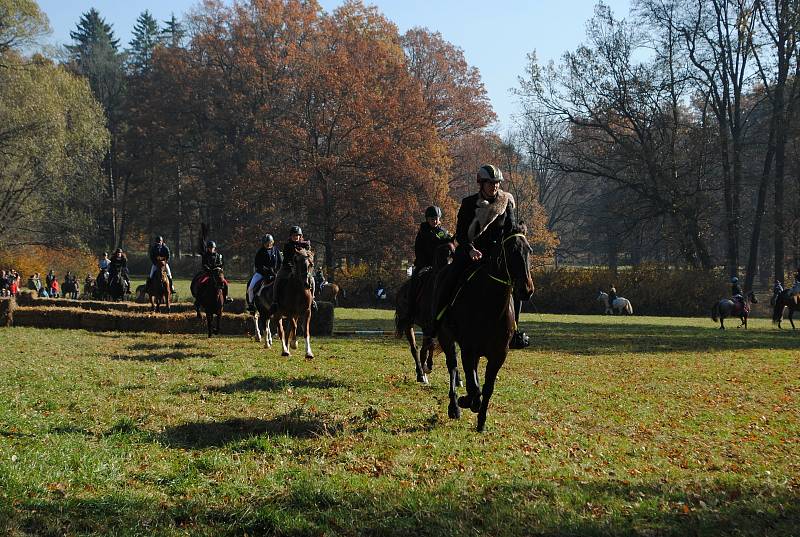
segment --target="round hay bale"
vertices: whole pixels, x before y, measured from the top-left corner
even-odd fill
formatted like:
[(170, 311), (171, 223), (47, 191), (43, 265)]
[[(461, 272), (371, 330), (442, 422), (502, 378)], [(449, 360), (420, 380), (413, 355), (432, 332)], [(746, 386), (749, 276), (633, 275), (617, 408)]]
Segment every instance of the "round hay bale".
[(17, 303), (15, 297), (5, 297), (0, 299), (0, 326), (11, 326), (13, 323), (13, 315), (14, 311), (17, 307)]

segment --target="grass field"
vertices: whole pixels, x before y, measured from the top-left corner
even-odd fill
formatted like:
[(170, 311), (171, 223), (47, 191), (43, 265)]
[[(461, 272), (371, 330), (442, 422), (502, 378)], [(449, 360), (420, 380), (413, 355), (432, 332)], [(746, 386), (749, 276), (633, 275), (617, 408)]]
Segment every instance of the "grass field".
[[(186, 279), (176, 278), (173, 283), (178, 294), (178, 301), (192, 301), (190, 289), (191, 279)], [(229, 280), (229, 293), (231, 297), (238, 298), (244, 298), (246, 291), (247, 282), (242, 280)], [(136, 287), (145, 283), (147, 274), (143, 275), (135, 275), (131, 276), (131, 288), (135, 291)]]
[[(0, 535), (37, 535), (787, 535), (800, 534), (800, 360), (800, 334), (776, 331), (765, 321), (755, 321), (752, 330), (715, 331), (709, 319), (602, 318), (547, 315), (523, 318), (534, 345), (525, 351), (512, 351), (500, 376), (484, 434), (474, 433), (475, 417), (467, 411), (459, 422), (446, 419), (446, 372), (439, 356), (428, 388), (417, 385), (408, 350), (394, 338), (315, 339), (315, 361), (280, 356), (244, 338), (205, 339), (201, 336), (163, 336), (17, 328), (0, 329)], [(336, 326), (390, 328), (392, 311), (338, 310)]]

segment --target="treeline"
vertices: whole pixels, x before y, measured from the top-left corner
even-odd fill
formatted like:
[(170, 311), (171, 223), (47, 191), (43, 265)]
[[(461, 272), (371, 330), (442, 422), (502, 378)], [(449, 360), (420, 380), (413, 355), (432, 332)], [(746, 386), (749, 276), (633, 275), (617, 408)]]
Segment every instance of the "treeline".
[(533, 53), (517, 91), (525, 110), (515, 140), (526, 155), (525, 163), (537, 178), (539, 199), (549, 212), (548, 227), (560, 236), (558, 259), (569, 262), (635, 266), (645, 261), (706, 269), (723, 264), (728, 275), (745, 275), (745, 288), (752, 288), (757, 274), (763, 286), (772, 278), (784, 280), (786, 269), (800, 265), (800, 159), (798, 131), (798, 92), (800, 84), (799, 2), (794, 0), (634, 0), (628, 19), (617, 19), (606, 6), (599, 5), (587, 28), (585, 45), (564, 54), (559, 62), (543, 66)]
[[(81, 16), (66, 51), (65, 69), (86, 80), (105, 113), (106, 150), (99, 168), (102, 183), (84, 182), (91, 207), (82, 213), (95, 223), (72, 234), (88, 247), (144, 250), (156, 234), (164, 235), (177, 255), (195, 251), (201, 223), (207, 223), (224, 253), (250, 258), (264, 233), (273, 233), (280, 242), (291, 224), (301, 225), (330, 273), (343, 260), (364, 260), (375, 266), (398, 266), (400, 259), (412, 257), (413, 235), (427, 205), (441, 205), (453, 229), (458, 196), (474, 190), (474, 175), (482, 161), (522, 162), (521, 155), (509, 155), (509, 147), (487, 129), (496, 120), (477, 69), (468, 65), (462, 51), (428, 29), (416, 28), (403, 34), (375, 8), (351, 1), (328, 14), (313, 0), (253, 0), (237, 3), (206, 2), (184, 18), (158, 22), (146, 11), (138, 18), (129, 47), (123, 47), (99, 12), (93, 9)], [(511, 170), (509, 186), (520, 200), (521, 217), (539, 238), (538, 251), (545, 258), (554, 244), (536, 194), (533, 176), (520, 167)], [(6, 0), (19, 5), (36, 5), (25, 0)]]

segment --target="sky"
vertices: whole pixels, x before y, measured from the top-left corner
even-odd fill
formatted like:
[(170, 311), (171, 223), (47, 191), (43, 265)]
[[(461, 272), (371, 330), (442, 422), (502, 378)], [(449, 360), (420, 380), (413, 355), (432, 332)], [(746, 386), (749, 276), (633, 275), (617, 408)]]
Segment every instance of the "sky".
[[(558, 60), (565, 50), (573, 50), (583, 42), (586, 21), (593, 15), (595, 0), (365, 0), (369, 4), (375, 5), (403, 32), (412, 27), (421, 26), (440, 32), (446, 40), (463, 49), (467, 62), (480, 70), (487, 92), (498, 118), (495, 128), (501, 135), (514, 127), (513, 118), (520, 108), (510, 90), (518, 85), (518, 77), (525, 74), (528, 54), (535, 50), (540, 61)], [(130, 40), (130, 35), (136, 19), (142, 11), (148, 10), (160, 21), (167, 20), (173, 12), (178, 17), (198, 5), (198, 0), (39, 0), (39, 5), (49, 17), (53, 32), (49, 39), (51, 44), (61, 45), (70, 43), (69, 32), (74, 29), (82, 13), (93, 7), (110, 23), (125, 47)], [(618, 18), (627, 16), (631, 0), (604, 0)], [(328, 12), (342, 4), (344, 0), (319, 0), (322, 7)]]

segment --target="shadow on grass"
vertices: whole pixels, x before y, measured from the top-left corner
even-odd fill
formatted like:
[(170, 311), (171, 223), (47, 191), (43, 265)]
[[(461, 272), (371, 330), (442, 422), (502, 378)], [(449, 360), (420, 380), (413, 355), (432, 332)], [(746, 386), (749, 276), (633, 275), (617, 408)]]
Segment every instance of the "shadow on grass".
[(210, 392), (230, 393), (263, 391), (270, 392), (284, 391), (288, 388), (306, 388), (317, 389), (348, 388), (347, 385), (336, 380), (324, 377), (312, 376), (285, 379), (281, 378), (261, 376), (255, 376), (240, 381), (222, 386), (211, 386), (206, 389)]
[(132, 351), (160, 350), (169, 349), (191, 349), (196, 348), (192, 344), (184, 342), (179, 342), (172, 345), (166, 345), (158, 343), (153, 343), (137, 342), (128, 346), (128, 349)]
[(339, 433), (342, 428), (342, 424), (320, 415), (307, 413), (300, 410), (296, 410), (269, 420), (264, 420), (253, 418), (234, 418), (218, 422), (206, 421), (188, 423), (165, 430), (159, 437), (160, 442), (170, 447), (201, 449), (221, 447), (254, 437), (265, 435), (270, 436), (289, 436), (295, 438), (308, 438)]
[(170, 352), (142, 354), (120, 355), (110, 356), (114, 360), (150, 362), (164, 362), (172, 360), (181, 360), (197, 358), (211, 358), (215, 355), (205, 352), (193, 352), (174, 351)]
[(690, 352), (759, 349), (796, 350), (800, 345), (800, 335), (785, 331), (744, 330), (732, 328), (724, 331), (716, 330), (709, 319), (709, 326), (664, 326), (638, 323), (590, 324), (547, 322), (524, 322), (521, 327), (531, 336), (531, 351), (552, 351), (594, 355), (628, 352), (641, 353)]
[[(0, 532), (42, 535), (82, 534), (91, 535), (120, 534), (166, 534), (187, 531), (195, 535), (304, 535), (339, 534), (395, 536), (422, 535), (427, 536), (477, 534), (504, 536), (529, 535), (547, 536), (610, 536), (757, 535), (794, 536), (800, 520), (800, 498), (792, 492), (717, 482), (698, 493), (652, 484), (630, 484), (603, 481), (590, 483), (526, 481), (486, 485), (465, 495), (466, 489), (451, 481), (437, 486), (407, 490), (394, 487), (383, 491), (352, 489), (345, 493), (335, 479), (306, 471), (301, 478), (285, 484), (282, 494), (249, 495), (241, 500), (208, 496), (193, 501), (177, 497), (167, 503), (131, 493), (85, 498), (55, 495), (0, 499), (0, 511), (6, 515), (0, 523)], [(608, 509), (623, 504), (625, 509)]]

